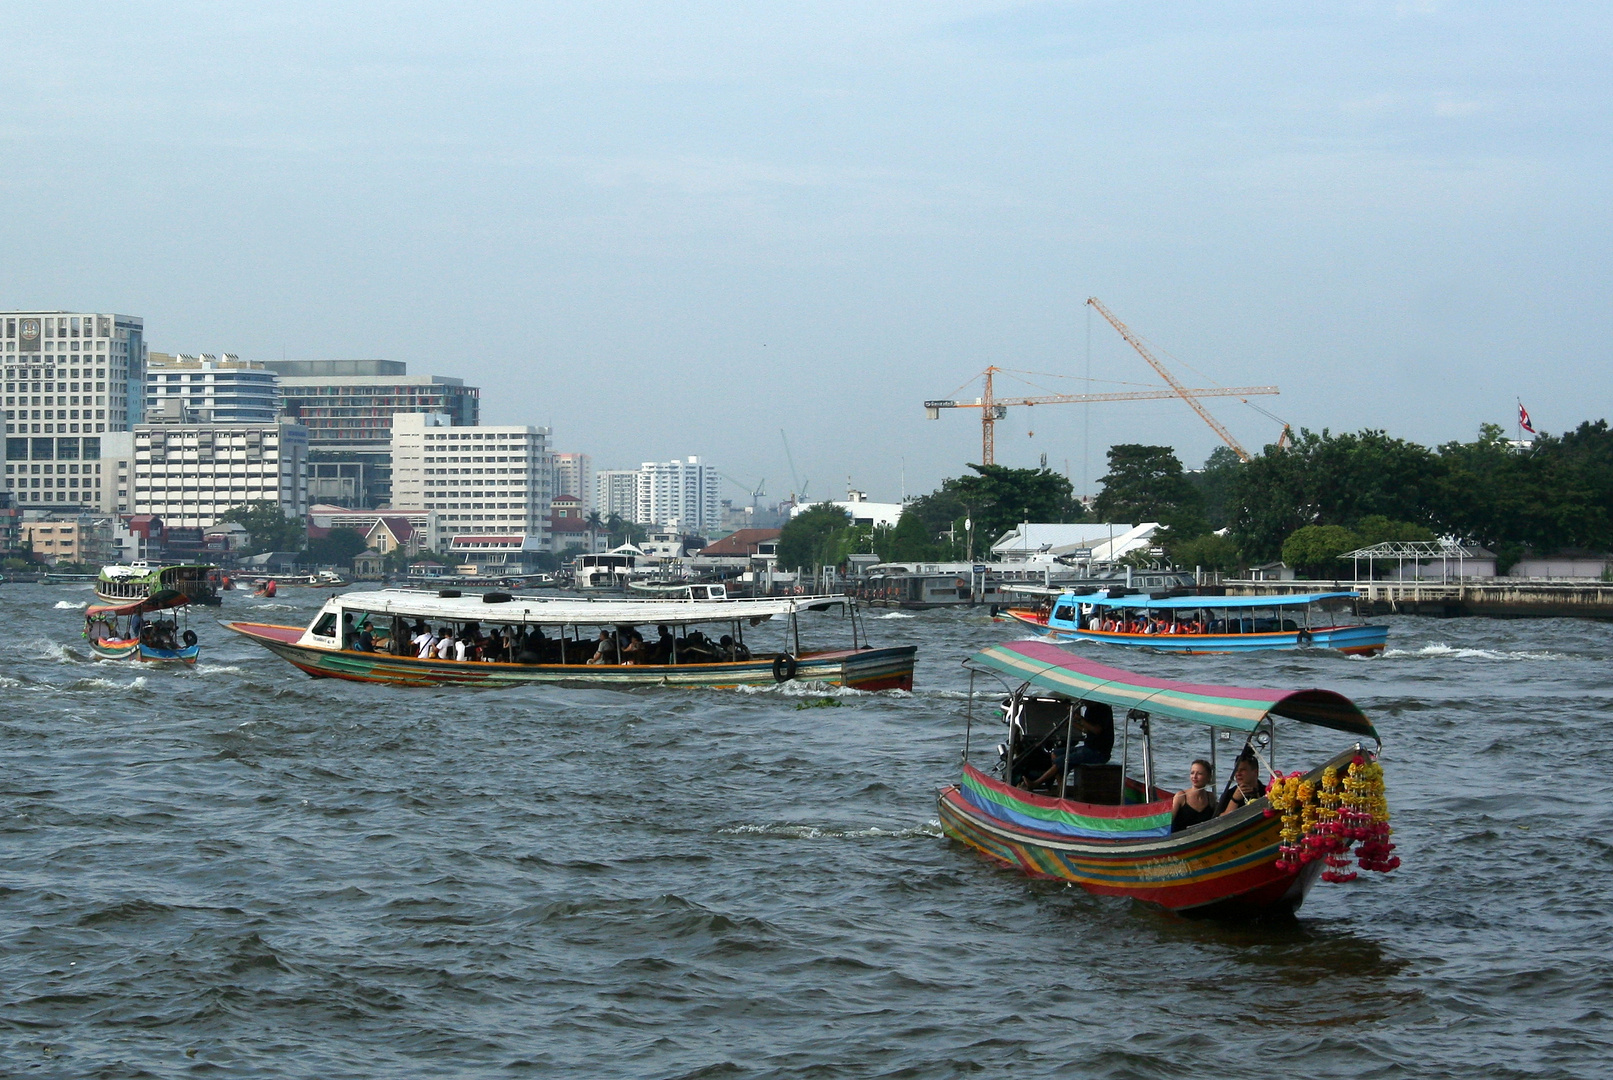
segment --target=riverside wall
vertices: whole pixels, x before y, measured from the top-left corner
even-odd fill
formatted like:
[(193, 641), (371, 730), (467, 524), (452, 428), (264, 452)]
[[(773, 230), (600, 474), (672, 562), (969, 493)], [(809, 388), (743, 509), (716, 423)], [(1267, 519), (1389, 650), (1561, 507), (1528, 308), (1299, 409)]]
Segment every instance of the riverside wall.
[(1613, 620), (1613, 582), (1576, 580), (1534, 581), (1500, 579), (1469, 580), (1444, 582), (1268, 581), (1229, 580), (1222, 582), (1229, 596), (1269, 596), (1324, 591), (1353, 591), (1362, 594), (1355, 606), (1359, 615), (1413, 614), (1440, 617), (1572, 617)]

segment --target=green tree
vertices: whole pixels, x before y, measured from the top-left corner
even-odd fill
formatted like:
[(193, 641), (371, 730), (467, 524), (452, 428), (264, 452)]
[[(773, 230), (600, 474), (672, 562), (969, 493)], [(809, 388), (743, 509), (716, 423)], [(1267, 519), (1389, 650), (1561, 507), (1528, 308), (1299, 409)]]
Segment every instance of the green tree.
[(1222, 529), (1229, 525), (1236, 510), (1236, 476), (1244, 463), (1230, 447), (1220, 446), (1211, 453), (1199, 471), (1188, 473), (1186, 478), (1198, 493), (1201, 510), (1211, 529)]
[(1173, 564), (1182, 569), (1200, 568), (1227, 573), (1236, 572), (1243, 564), (1241, 554), (1235, 542), (1227, 536), (1209, 533), (1195, 537), (1164, 545)]
[(324, 537), (310, 540), (307, 549), (307, 561), (320, 565), (350, 566), (353, 557), (367, 549), (368, 545), (363, 535), (354, 529), (331, 529)]
[(272, 551), (286, 551), (297, 552), (303, 550), (307, 542), (306, 529), (302, 520), (287, 517), (278, 503), (271, 500), (258, 500), (233, 507), (222, 514), (220, 520), (237, 522), (245, 528), (250, 536), (246, 554), (259, 554)]
[(1358, 546), (1368, 546), (1393, 541), (1431, 541), (1435, 539), (1433, 531), (1423, 526), (1411, 523), (1392, 521), (1381, 515), (1369, 515), (1356, 523), (1351, 531), (1357, 536)]
[(1340, 574), (1339, 556), (1360, 546), (1359, 538), (1348, 529), (1334, 525), (1311, 525), (1302, 527), (1285, 539), (1281, 547), (1281, 556), (1284, 563), (1309, 577), (1336, 579)]
[(888, 562), (937, 560), (944, 554), (944, 544), (936, 540), (922, 517), (912, 510), (904, 510), (896, 526), (875, 537), (877, 548), (882, 560)]
[(605, 526), (608, 531), (610, 546), (615, 547), (630, 543), (636, 545), (643, 543), (647, 536), (647, 528), (637, 523), (629, 521), (612, 512), (606, 520)]
[(1184, 475), (1181, 464), (1170, 447), (1135, 444), (1117, 444), (1108, 450), (1108, 473), (1098, 481), (1105, 486), (1094, 502), (1093, 509), (1099, 520), (1133, 523), (1161, 521), (1190, 514), (1201, 518), (1199, 493)]
[(777, 550), (777, 563), (780, 568), (790, 570), (836, 564), (852, 530), (851, 518), (844, 510), (827, 502), (811, 506), (791, 519), (781, 530)]
[(1047, 469), (1017, 469), (994, 465), (970, 465), (976, 475), (946, 479), (937, 491), (914, 501), (907, 510), (918, 517), (931, 537), (951, 530), (959, 540), (950, 554), (961, 555), (965, 534), (964, 521), (972, 522), (977, 556), (993, 542), (1022, 522), (1076, 522), (1084, 520), (1084, 512), (1067, 477)]

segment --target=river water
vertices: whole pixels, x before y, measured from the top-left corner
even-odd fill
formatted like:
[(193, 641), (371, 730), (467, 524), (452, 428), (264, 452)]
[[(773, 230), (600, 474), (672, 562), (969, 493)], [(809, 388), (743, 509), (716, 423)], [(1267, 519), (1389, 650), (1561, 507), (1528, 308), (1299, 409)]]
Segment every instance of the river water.
[[(915, 693), (519, 690), (408, 690), (313, 680), (196, 614), (204, 655), (194, 670), (165, 671), (91, 659), (78, 634), (86, 587), (2, 585), (0, 615), (13, 643), (0, 667), (0, 1075), (82, 1077), (941, 1077), (1003, 1074), (1150, 1078), (1232, 1076), (1605, 1076), (1613, 1056), (1613, 816), (1606, 788), (1613, 757), (1613, 626), (1584, 622), (1391, 619), (1390, 652), (1370, 661), (1322, 655), (1184, 659), (1095, 651), (1103, 661), (1205, 681), (1335, 688), (1356, 700), (1379, 725), (1401, 869), (1316, 888), (1292, 926), (1197, 922), (1000, 869), (939, 834), (933, 795), (955, 772), (964, 736), (965, 654), (1015, 633), (975, 612), (870, 613), (876, 642), (920, 646)], [(288, 589), (273, 603), (230, 594), (222, 616), (303, 624), (321, 597)], [(1161, 765), (1182, 773), (1198, 745), (1165, 743)], [(998, 737), (976, 725), (976, 752)]]

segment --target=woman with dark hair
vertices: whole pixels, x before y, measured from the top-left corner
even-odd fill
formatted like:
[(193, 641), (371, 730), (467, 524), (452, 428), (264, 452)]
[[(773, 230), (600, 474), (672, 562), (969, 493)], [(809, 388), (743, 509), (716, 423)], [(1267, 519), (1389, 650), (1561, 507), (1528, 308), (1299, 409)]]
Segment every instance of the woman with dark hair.
[(1229, 814), (1264, 796), (1266, 792), (1265, 785), (1260, 781), (1258, 760), (1246, 749), (1237, 759), (1234, 767), (1233, 782), (1222, 796), (1218, 808), (1218, 815)]

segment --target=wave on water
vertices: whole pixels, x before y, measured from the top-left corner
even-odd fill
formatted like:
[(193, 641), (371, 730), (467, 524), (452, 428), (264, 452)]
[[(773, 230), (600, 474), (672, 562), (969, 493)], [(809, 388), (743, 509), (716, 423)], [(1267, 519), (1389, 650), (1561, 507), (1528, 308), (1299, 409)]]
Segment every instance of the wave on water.
[(721, 689), (720, 693), (727, 694), (736, 692), (744, 694), (810, 698), (832, 697), (837, 698), (884, 698), (913, 696), (911, 691), (896, 689), (871, 691), (813, 681), (792, 680), (768, 686), (738, 686), (731, 689)]
[(35, 639), (24, 646), (25, 650), (35, 658), (62, 663), (75, 663), (86, 658), (62, 643), (43, 639)]
[(87, 607), (87, 602), (57, 601), (52, 607), (57, 610), (81, 610)]
[(1417, 649), (1404, 649), (1388, 648), (1381, 654), (1385, 658), (1402, 658), (1477, 659), (1507, 661), (1545, 661), (1573, 659), (1569, 655), (1550, 651), (1526, 650), (1499, 650), (1476, 648), (1454, 647), (1442, 642), (1434, 642)]
[(720, 829), (718, 833), (726, 835), (757, 835), (788, 839), (890, 839), (939, 838), (943, 835), (939, 820), (931, 820), (923, 825), (902, 829), (886, 829), (875, 827), (856, 829), (779, 823), (760, 825), (744, 825)]
[(135, 677), (131, 682), (123, 683), (104, 678), (96, 677), (77, 679), (62, 688), (68, 691), (79, 692), (85, 691), (101, 693), (110, 691), (116, 693), (143, 692), (147, 686), (147, 676), (141, 675)]
[(198, 675), (228, 675), (244, 673), (244, 669), (233, 665), (219, 665), (197, 664), (189, 670)]
[(897, 619), (913, 619), (917, 616), (906, 612), (897, 611), (893, 611), (873, 617), (876, 619), (884, 620)]

